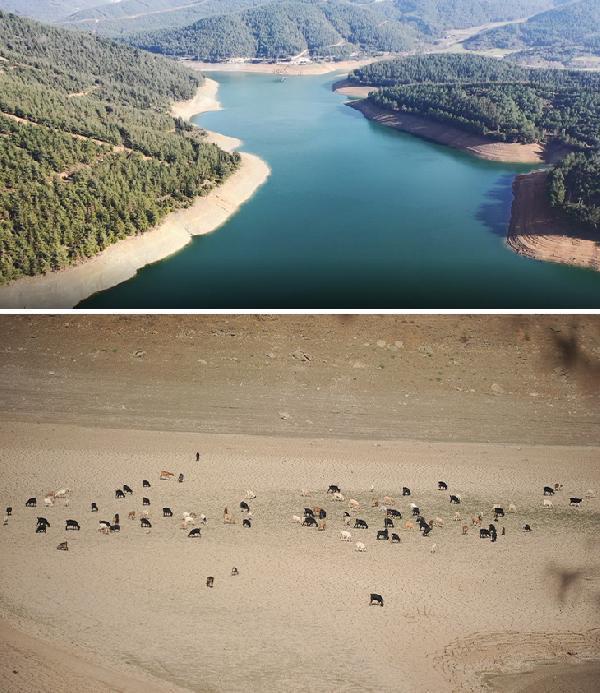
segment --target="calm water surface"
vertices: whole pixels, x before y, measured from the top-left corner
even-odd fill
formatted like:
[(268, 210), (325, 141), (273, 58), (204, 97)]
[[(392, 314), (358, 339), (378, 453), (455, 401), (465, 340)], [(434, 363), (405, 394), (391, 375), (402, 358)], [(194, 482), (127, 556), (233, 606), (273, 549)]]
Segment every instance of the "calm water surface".
[(141, 270), (134, 278), (82, 302), (81, 308), (397, 308), (569, 308), (600, 307), (600, 273), (529, 260), (510, 252), (503, 243), (510, 212), (512, 178), (527, 167), (480, 161), (469, 156), (369, 122), (361, 114), (343, 105), (346, 99), (330, 91), (333, 75), (289, 78), (283, 84), (271, 75), (215, 74), (220, 86), (219, 97), (224, 109), (195, 119), (201, 126), (243, 139), (243, 149), (257, 153), (269, 163), (273, 175), (251, 200), (217, 232), (196, 239), (177, 254)]

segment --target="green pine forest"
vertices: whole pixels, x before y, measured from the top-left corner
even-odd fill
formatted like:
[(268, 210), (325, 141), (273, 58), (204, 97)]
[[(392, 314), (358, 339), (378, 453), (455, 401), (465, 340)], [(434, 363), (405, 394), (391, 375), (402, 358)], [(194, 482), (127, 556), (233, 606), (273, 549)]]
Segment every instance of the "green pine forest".
[(550, 196), (552, 203), (580, 222), (600, 231), (600, 74), (592, 72), (525, 68), (506, 62), (474, 55), (453, 54), (416, 56), (371, 64), (351, 73), (350, 82), (377, 87), (368, 97), (372, 103), (386, 110), (422, 115), (498, 141), (507, 142), (558, 144), (567, 146), (575, 152), (555, 167), (550, 176)]
[(10, 14), (0, 13), (0, 283), (63, 268), (93, 256), (116, 241), (148, 230), (172, 210), (186, 206), (227, 177), (237, 167), (240, 155), (227, 153), (205, 141), (201, 130), (169, 115), (170, 101), (191, 98), (202, 79), (174, 62), (85, 34), (49, 27)]

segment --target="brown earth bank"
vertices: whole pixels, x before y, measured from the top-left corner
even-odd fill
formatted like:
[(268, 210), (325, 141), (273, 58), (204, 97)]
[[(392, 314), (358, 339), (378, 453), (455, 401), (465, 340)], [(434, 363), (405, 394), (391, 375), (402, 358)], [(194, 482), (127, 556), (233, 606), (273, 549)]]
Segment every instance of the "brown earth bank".
[(379, 107), (367, 100), (351, 100), (347, 105), (361, 112), (366, 118), (380, 124), (413, 134), (428, 140), (467, 152), (479, 158), (492, 161), (499, 161), (509, 163), (542, 163), (546, 158), (543, 145), (537, 143), (527, 144), (498, 142), (486, 137), (470, 133), (446, 123), (442, 123), (423, 116), (387, 110)]
[(537, 171), (530, 174), (516, 176), (513, 185), (513, 200), (510, 224), (507, 239), (508, 246), (520, 254), (535, 259), (577, 266), (600, 271), (600, 236), (577, 227), (576, 223), (559, 210), (552, 207), (547, 192), (547, 183), (548, 173), (544, 171)]

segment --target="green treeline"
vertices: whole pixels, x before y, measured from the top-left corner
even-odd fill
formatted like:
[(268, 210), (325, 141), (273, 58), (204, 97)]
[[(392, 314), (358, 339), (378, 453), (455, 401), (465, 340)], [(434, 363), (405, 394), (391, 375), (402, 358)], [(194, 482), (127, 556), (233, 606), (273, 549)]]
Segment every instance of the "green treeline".
[(227, 153), (204, 141), (201, 131), (168, 115), (169, 101), (192, 97), (200, 82), (198, 77), (169, 61), (86, 35), (52, 28), (0, 12), (0, 281), (56, 270), (96, 254), (115, 241), (148, 230), (172, 210), (189, 205), (195, 196), (202, 194), (224, 179), (236, 166), (240, 155)]
[(220, 61), (234, 57), (273, 59), (289, 57), (307, 51), (310, 55), (340, 58), (358, 50), (371, 51), (402, 51), (414, 46), (417, 32), (411, 25), (386, 20), (386, 15), (380, 12), (375, 3), (374, 8), (340, 2), (306, 1), (299, 2), (278, 2), (237, 13), (203, 19), (187, 27), (132, 36), (128, 39), (131, 44), (151, 51), (212, 61)]
[(600, 211), (598, 193), (598, 176), (600, 141), (600, 74), (591, 72), (524, 68), (503, 61), (471, 55), (429, 55), (379, 62), (354, 71), (349, 77), (352, 82), (381, 87), (367, 97), (376, 105), (387, 110), (423, 115), (499, 141), (527, 143), (562, 143), (579, 152), (572, 157), (567, 157), (553, 172), (552, 202), (582, 222), (597, 227)]

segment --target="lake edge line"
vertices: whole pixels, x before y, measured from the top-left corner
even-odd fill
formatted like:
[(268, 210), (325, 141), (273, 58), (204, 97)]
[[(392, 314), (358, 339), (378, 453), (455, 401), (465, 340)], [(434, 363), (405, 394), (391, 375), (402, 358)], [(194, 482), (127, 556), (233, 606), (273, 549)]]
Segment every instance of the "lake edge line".
[[(189, 207), (172, 211), (157, 226), (146, 232), (120, 240), (82, 263), (42, 275), (19, 278), (0, 287), (0, 308), (17, 309), (74, 308), (82, 301), (96, 293), (106, 290), (131, 278), (144, 266), (157, 262), (179, 251), (191, 241), (194, 236), (207, 234), (221, 227), (266, 181), (271, 171), (267, 163), (256, 155), (240, 151), (240, 166), (220, 184), (205, 196), (197, 196)], [(218, 82), (206, 77), (191, 100), (172, 103), (171, 115), (188, 121), (195, 115), (209, 111), (220, 110), (221, 106), (217, 99)], [(239, 139), (207, 131), (207, 140), (230, 152), (243, 144)]]

